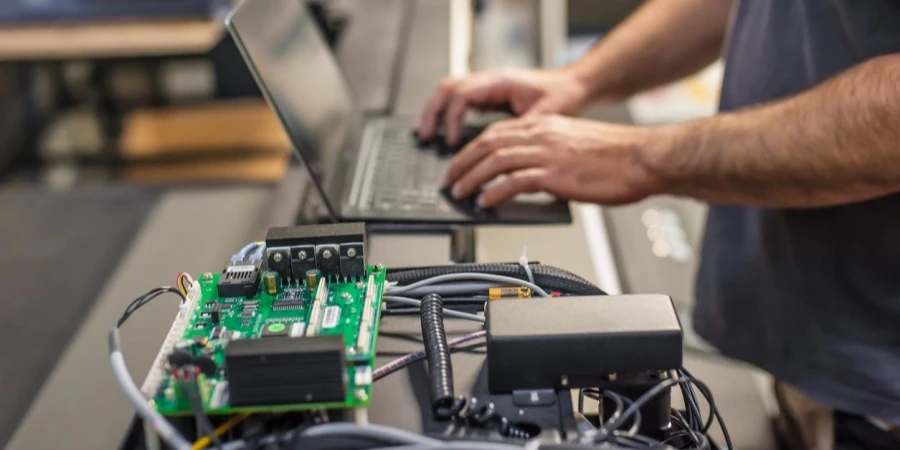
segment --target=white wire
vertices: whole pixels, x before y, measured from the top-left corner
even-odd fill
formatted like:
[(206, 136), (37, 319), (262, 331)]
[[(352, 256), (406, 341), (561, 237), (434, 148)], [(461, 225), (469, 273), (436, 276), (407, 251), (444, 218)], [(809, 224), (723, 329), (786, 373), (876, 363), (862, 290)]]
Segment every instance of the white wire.
[(443, 296), (454, 295), (483, 291), (487, 291), (493, 287), (499, 287), (508, 286), (508, 283), (486, 282), (454, 282), (454, 283), (431, 285), (414, 289), (404, 292), (404, 295), (414, 297), (422, 296), (433, 293), (438, 294)]
[(429, 278), (404, 286), (397, 286), (388, 288), (386, 292), (392, 295), (403, 295), (412, 290), (423, 286), (427, 286), (438, 283), (442, 283), (450, 281), (469, 281), (476, 280), (498, 282), (529, 287), (537, 295), (543, 297), (551, 297), (548, 293), (534, 283), (507, 276), (479, 273), (467, 273), (444, 274)]
[[(485, 322), (485, 317), (474, 314), (456, 311), (451, 309), (443, 308), (443, 312), (444, 316), (457, 318), (475, 321), (483, 323)], [(412, 298), (392, 295), (384, 296), (384, 300), (419, 307), (421, 306), (421, 300)]]
[(129, 373), (122, 354), (121, 350), (112, 350), (109, 355), (111, 365), (117, 382), (124, 393), (138, 414), (156, 430), (160, 438), (173, 448), (177, 450), (189, 450), (193, 447), (190, 442), (161, 415), (156, 411), (152, 409), (135, 384)]

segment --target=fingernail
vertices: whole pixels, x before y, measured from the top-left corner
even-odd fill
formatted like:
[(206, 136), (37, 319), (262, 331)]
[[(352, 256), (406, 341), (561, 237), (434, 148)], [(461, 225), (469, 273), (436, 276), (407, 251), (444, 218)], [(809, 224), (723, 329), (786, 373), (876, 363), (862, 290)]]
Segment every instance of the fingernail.
[(458, 199), (462, 197), (462, 188), (459, 184), (455, 184), (451, 190), (451, 194), (454, 198)]
[(476, 201), (477, 205), (482, 208), (486, 207), (485, 206), (484, 194), (480, 194), (477, 198)]

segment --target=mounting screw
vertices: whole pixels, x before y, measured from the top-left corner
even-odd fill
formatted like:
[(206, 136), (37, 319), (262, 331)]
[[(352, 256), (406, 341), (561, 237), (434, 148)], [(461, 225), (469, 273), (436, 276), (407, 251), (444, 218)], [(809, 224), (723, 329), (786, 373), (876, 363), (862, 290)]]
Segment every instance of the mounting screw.
[(560, 384), (564, 387), (568, 386), (569, 382), (569, 380), (567, 376), (563, 375), (564, 376), (561, 376)]
[(384, 269), (384, 265), (380, 263), (378, 263), (375, 265), (375, 269), (378, 271), (380, 271)]
[(277, 263), (279, 263), (283, 261), (283, 255), (280, 253), (275, 253), (273, 257), (273, 260)]
[(355, 398), (360, 401), (365, 401), (369, 398), (368, 397), (366, 393), (365, 390), (361, 389), (357, 389), (355, 393)]
[(301, 250), (298, 254), (298, 259), (303, 260), (304, 260), (307, 258), (307, 254), (305, 250)]
[(324, 259), (331, 259), (332, 255), (332, 253), (329, 249), (325, 249), (324, 251), (323, 249), (322, 255)]
[(352, 258), (356, 256), (357, 254), (355, 248), (349, 248), (347, 252), (348, 257)]

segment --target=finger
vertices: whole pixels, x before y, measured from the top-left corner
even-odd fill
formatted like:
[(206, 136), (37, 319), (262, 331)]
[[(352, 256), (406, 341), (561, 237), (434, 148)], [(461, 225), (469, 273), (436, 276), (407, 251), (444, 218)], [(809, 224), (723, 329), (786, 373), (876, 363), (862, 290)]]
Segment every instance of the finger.
[(446, 142), (452, 146), (457, 145), (460, 138), (463, 121), (467, 112), (470, 107), (492, 108), (505, 103), (508, 96), (508, 88), (504, 80), (489, 76), (480, 77), (476, 75), (465, 80), (455, 89), (444, 112), (443, 120)]
[(540, 167), (532, 167), (511, 173), (507, 178), (488, 189), (479, 197), (478, 202), (479, 206), (487, 208), (509, 200), (521, 193), (531, 193), (541, 191), (546, 182), (549, 172), (546, 168)]
[(517, 146), (527, 143), (529, 137), (527, 133), (512, 126), (496, 127), (492, 126), (469, 144), (455, 156), (445, 171), (443, 182), (444, 187), (450, 186), (479, 161), (492, 151), (499, 148)]
[(465, 198), (475, 192), (479, 186), (486, 184), (501, 174), (514, 172), (531, 167), (542, 166), (547, 162), (547, 153), (545, 147), (533, 146), (521, 146), (504, 148), (494, 152), (482, 160), (473, 168), (462, 176), (453, 186), (452, 195), (457, 198)]
[(425, 107), (420, 115), (418, 122), (417, 129), (420, 138), (425, 139), (429, 139), (434, 136), (440, 116), (457, 85), (461, 82), (459, 79), (449, 78), (443, 80), (427, 102)]

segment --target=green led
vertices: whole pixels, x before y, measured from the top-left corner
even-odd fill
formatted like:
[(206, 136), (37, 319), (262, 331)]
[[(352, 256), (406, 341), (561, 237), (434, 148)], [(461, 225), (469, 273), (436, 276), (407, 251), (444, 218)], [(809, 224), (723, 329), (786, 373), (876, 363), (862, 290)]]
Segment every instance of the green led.
[(286, 329), (286, 325), (282, 323), (273, 323), (268, 326), (268, 331), (273, 332), (280, 332)]

